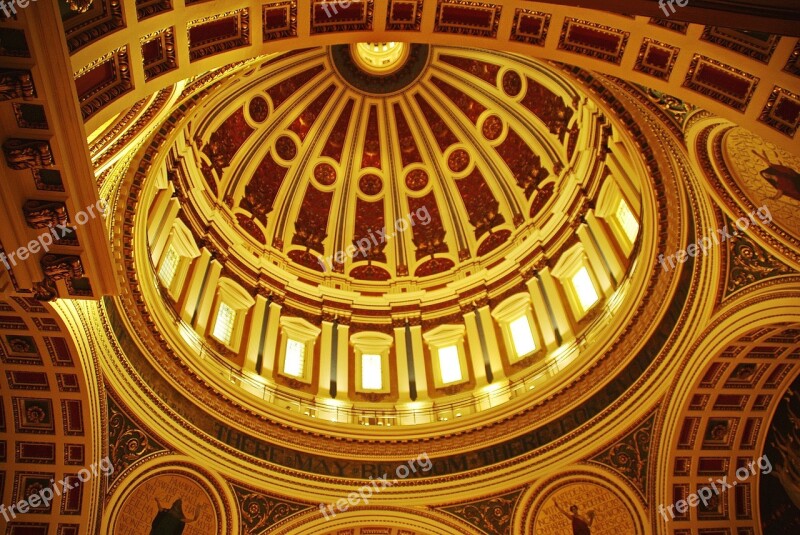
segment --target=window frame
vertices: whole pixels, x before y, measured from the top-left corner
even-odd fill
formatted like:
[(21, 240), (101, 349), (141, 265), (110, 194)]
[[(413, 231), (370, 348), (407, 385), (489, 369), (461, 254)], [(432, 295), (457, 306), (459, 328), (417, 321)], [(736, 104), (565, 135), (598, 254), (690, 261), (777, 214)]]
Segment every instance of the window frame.
[[(558, 279), (562, 290), (565, 295), (575, 321), (579, 322), (591, 311), (604, 303), (604, 294), (582, 244), (578, 243), (562, 256), (552, 271), (553, 276)], [(585, 308), (579, 296), (578, 291), (573, 282), (573, 277), (584, 267), (598, 299), (590, 306)]]
[[(432, 373), (432, 378), (436, 389), (448, 388), (469, 383), (473, 377), (464, 346), (464, 338), (466, 334), (466, 326), (462, 325), (442, 325), (423, 334), (423, 338), (427, 344), (431, 357), (430, 365)], [(441, 363), (439, 350), (449, 346), (455, 346), (458, 354), (458, 358), (462, 380), (444, 383), (441, 372)]]
[[(224, 300), (220, 299), (216, 307), (213, 325), (211, 329), (211, 335), (214, 340), (230, 348), (235, 331), (236, 323), (239, 315), (238, 311), (226, 303)], [(230, 310), (231, 318), (230, 325), (226, 329), (228, 336), (228, 340), (224, 340), (216, 333), (221, 317), (222, 312), (226, 309)]]
[[(389, 363), (391, 349), (394, 342), (394, 338), (384, 333), (369, 331), (354, 334), (349, 338), (354, 350), (352, 363), (354, 371), (353, 392), (369, 394), (390, 394), (393, 388), (392, 383), (393, 375)], [(363, 354), (379, 355), (381, 362), (381, 389), (364, 389), (363, 384)]]
[[(520, 293), (509, 297), (495, 307), (490, 313), (499, 326), (502, 332), (506, 358), (510, 364), (514, 364), (522, 360), (541, 353), (545, 348), (544, 340), (533, 312), (531, 297), (529, 293)], [(510, 324), (522, 318), (526, 317), (535, 347), (532, 351), (524, 354), (519, 354), (512, 334)]]
[[(316, 344), (321, 332), (320, 328), (300, 318), (281, 316), (280, 321), (280, 333), (281, 339), (276, 372), (281, 377), (311, 385), (313, 381), (313, 368)], [(302, 376), (296, 376), (285, 373), (285, 367), (288, 345), (290, 340), (304, 344), (304, 355)]]

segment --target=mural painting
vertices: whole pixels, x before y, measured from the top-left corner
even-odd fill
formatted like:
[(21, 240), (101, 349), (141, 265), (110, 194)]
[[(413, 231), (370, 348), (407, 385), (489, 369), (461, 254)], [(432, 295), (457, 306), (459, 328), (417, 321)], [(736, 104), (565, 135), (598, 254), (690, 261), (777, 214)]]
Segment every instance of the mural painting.
[(727, 133), (724, 143), (725, 158), (731, 173), (738, 185), (752, 202), (758, 207), (766, 205), (773, 215), (775, 222), (795, 236), (800, 236), (800, 170), (800, 158), (785, 151), (742, 128), (737, 127)]
[(148, 479), (139, 485), (128, 497), (123, 504), (112, 533), (130, 535), (216, 535), (219, 531), (212, 499), (200, 485), (188, 477), (170, 474), (163, 474)]
[(800, 449), (796, 446), (800, 440), (800, 378), (797, 378), (784, 396), (771, 423), (765, 446), (764, 453), (774, 467), (773, 471), (768, 475), (761, 476), (759, 482), (759, 492), (760, 516), (763, 533), (772, 535), (793, 534), (800, 533)]
[(600, 485), (587, 482), (575, 482), (559, 488), (545, 500), (536, 517), (534, 532), (538, 535), (616, 535), (636, 533), (633, 517), (622, 500), (611, 491)]

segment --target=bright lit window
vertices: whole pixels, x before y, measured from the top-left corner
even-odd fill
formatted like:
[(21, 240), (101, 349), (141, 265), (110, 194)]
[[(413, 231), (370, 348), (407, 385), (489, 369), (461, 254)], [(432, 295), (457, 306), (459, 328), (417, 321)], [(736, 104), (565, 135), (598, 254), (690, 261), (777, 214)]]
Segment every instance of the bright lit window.
[(224, 344), (229, 345), (231, 342), (236, 313), (232, 308), (222, 301), (219, 306), (213, 332), (213, 336), (218, 340)]
[(287, 375), (300, 378), (304, 376), (305, 348), (305, 344), (290, 338), (287, 341), (283, 372)]
[(571, 283), (576, 293), (581, 306), (585, 311), (591, 308), (599, 299), (599, 297), (586, 267), (583, 267), (572, 276)]
[(457, 345), (451, 345), (439, 349), (438, 352), (440, 371), (443, 384), (447, 384), (460, 381), (463, 379)]
[(524, 315), (509, 323), (509, 328), (517, 356), (521, 357), (534, 351), (536, 347), (529, 321), (527, 315)]
[(639, 229), (639, 224), (627, 203), (622, 199), (620, 199), (616, 211), (616, 216), (622, 228), (630, 242), (633, 243), (638, 235)]
[(361, 358), (362, 362), (361, 370), (362, 378), (362, 390), (380, 390), (383, 388), (382, 373), (382, 359), (381, 355), (375, 354), (362, 354)]
[(177, 268), (180, 258), (178, 254), (173, 247), (169, 247), (162, 262), (159, 272), (159, 277), (164, 285), (167, 287), (171, 286), (177, 272)]

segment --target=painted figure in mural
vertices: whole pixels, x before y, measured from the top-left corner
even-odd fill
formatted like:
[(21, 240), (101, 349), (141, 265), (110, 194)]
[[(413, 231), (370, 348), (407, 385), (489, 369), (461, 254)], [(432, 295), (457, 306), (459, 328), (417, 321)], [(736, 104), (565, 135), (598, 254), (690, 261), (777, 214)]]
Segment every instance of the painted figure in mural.
[(194, 517), (190, 518), (184, 515), (182, 504), (182, 499), (177, 499), (170, 507), (166, 507), (158, 498), (155, 498), (159, 511), (152, 522), (150, 535), (182, 535), (185, 526), (197, 520), (199, 516), (199, 511), (195, 510)]
[(762, 154), (752, 151), (757, 157), (763, 161), (768, 167), (760, 172), (761, 176), (779, 191), (773, 199), (777, 199), (784, 195), (788, 196), (800, 202), (800, 173), (792, 168), (783, 165), (779, 163), (774, 163), (770, 161), (765, 150)]
[(791, 428), (784, 434), (776, 430), (773, 445), (781, 454), (780, 462), (775, 461), (775, 470), (771, 473), (778, 478), (792, 502), (800, 510), (800, 450), (797, 445), (800, 440), (800, 418), (792, 409), (792, 400), (800, 400), (800, 396), (790, 389), (786, 398), (787, 407)]
[(569, 512), (562, 508), (558, 503), (554, 501), (556, 508), (564, 515), (571, 520), (572, 524), (573, 535), (591, 535), (590, 529), (595, 517), (595, 513), (592, 511), (587, 512), (586, 516), (580, 515), (578, 506), (573, 504), (569, 508)]

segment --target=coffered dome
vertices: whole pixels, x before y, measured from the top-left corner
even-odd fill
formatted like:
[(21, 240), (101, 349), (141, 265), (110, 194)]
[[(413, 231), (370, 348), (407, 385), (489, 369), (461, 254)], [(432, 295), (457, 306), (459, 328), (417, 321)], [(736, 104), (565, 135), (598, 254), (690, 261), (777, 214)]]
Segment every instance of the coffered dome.
[[(136, 174), (144, 195), (131, 208), (137, 215), (133, 226), (136, 272), (154, 274), (140, 278), (145, 316), (164, 336), (165, 349), (203, 375), (230, 375), (235, 386), (259, 397), (257, 408), (284, 419), (286, 409), (316, 418), (319, 425), (350, 423), (386, 425), (440, 424), (502, 405), (521, 407), (552, 392), (595, 365), (604, 347), (618, 339), (645, 293), (647, 272), (636, 269), (639, 251), (655, 247), (652, 238), (642, 243), (639, 230), (657, 221), (658, 165), (638, 156), (638, 143), (563, 71), (530, 58), (492, 51), (398, 43), (366, 43), (300, 50), (239, 66), (235, 74), (189, 82), (180, 105), (145, 152), (158, 154)], [(626, 126), (634, 123), (621, 107)]]
[[(551, 241), (578, 212), (573, 208), (582, 196), (578, 181), (593, 169), (595, 153), (575, 150), (601, 144), (601, 130), (591, 123), (591, 106), (582, 106), (577, 91), (542, 65), (522, 58), (469, 50), (394, 43), (410, 50), (392, 75), (379, 76), (356, 60), (363, 44), (302, 51), (254, 68), (204, 104), (185, 133), (192, 156), (181, 160), (187, 172), (184, 191), (207, 192), (187, 195), (196, 228), (210, 227), (221, 244), (243, 244), (229, 253), (252, 267), (273, 263), (292, 275), (317, 284), (366, 292), (404, 292), (437, 286), (449, 280), (468, 278), (504, 258), (518, 257), (531, 247), (524, 240)], [(564, 217), (548, 224), (551, 203)], [(588, 129), (578, 127), (586, 119)]]

